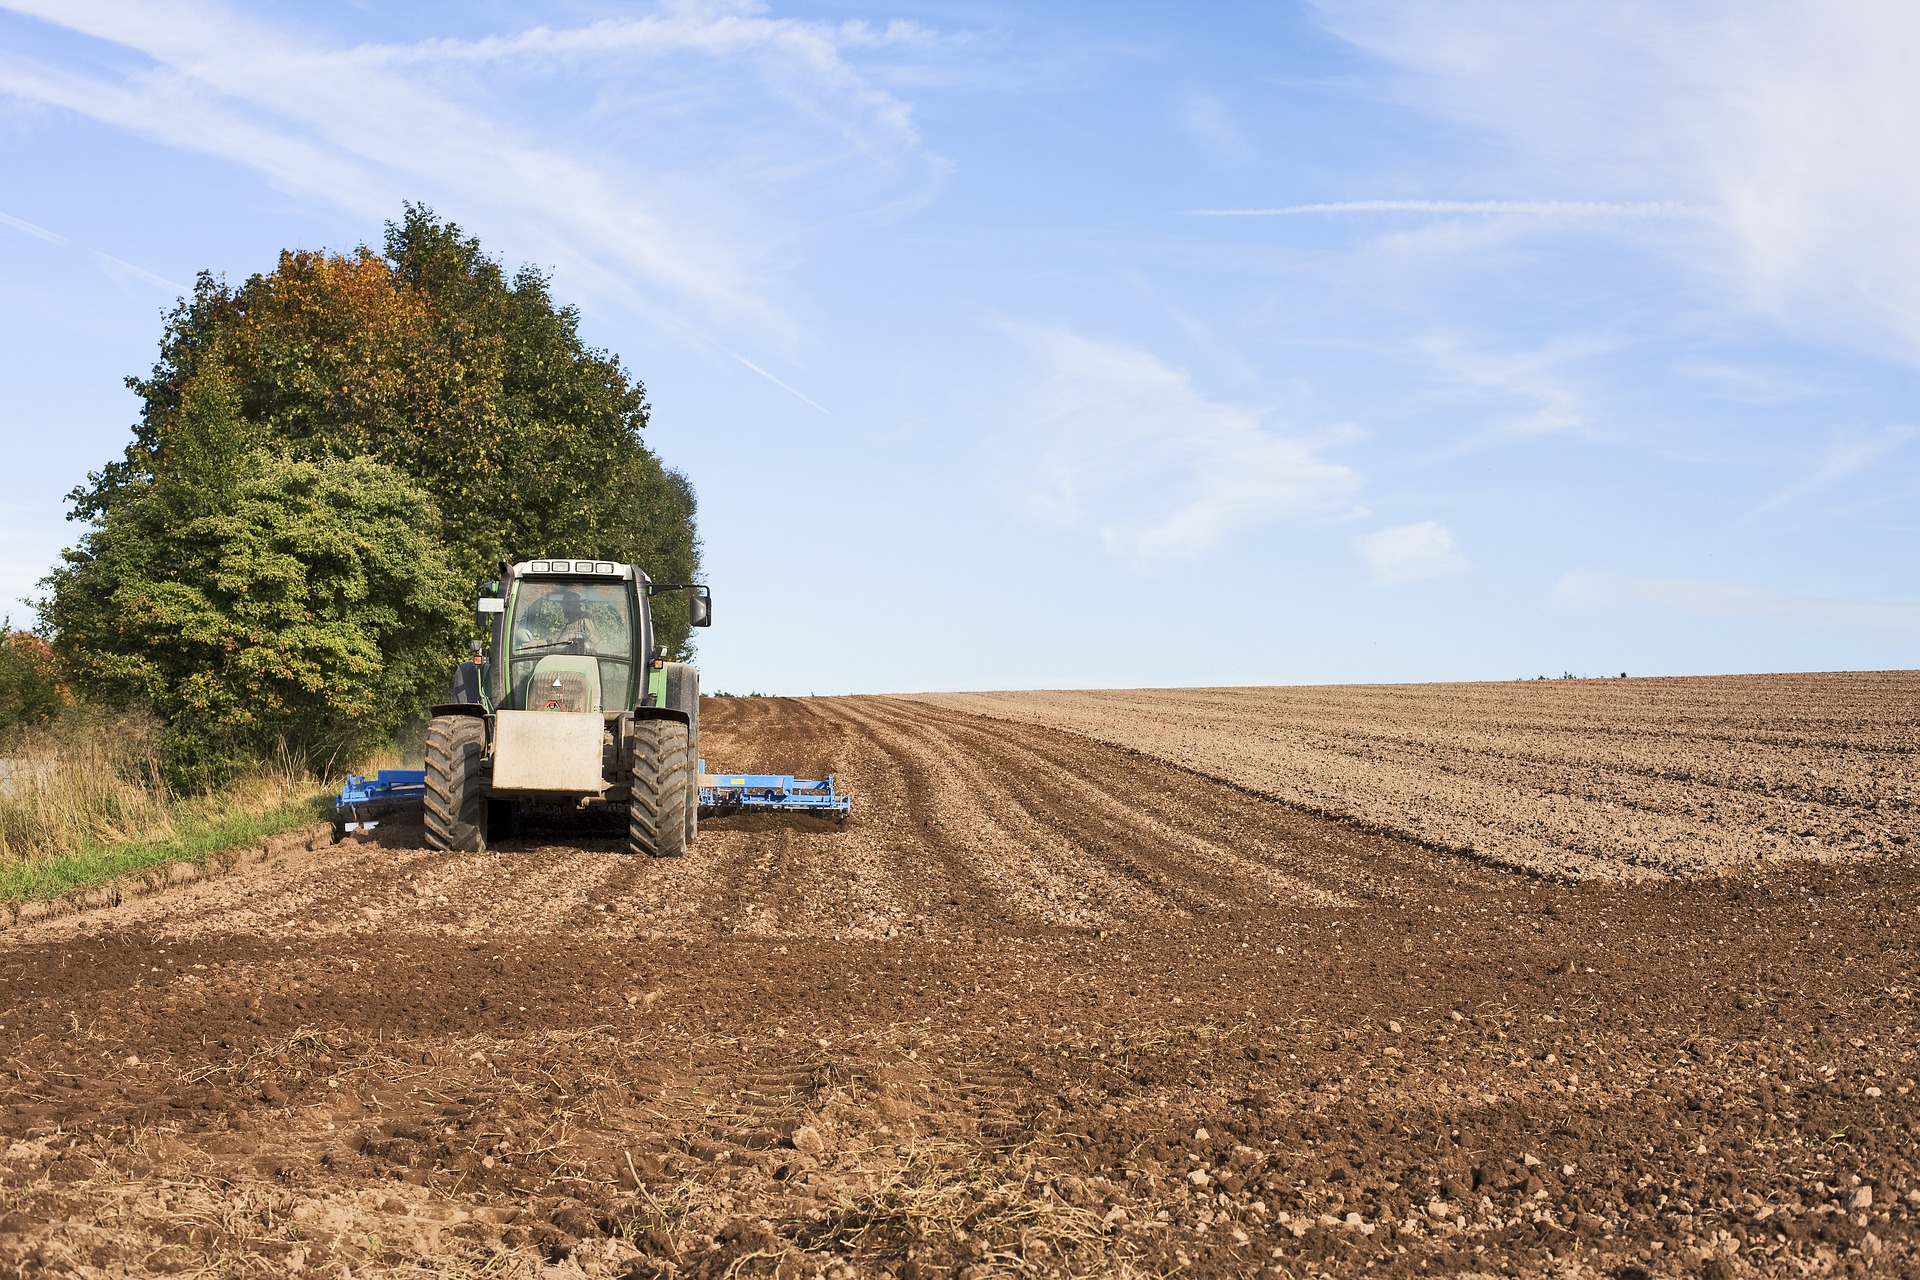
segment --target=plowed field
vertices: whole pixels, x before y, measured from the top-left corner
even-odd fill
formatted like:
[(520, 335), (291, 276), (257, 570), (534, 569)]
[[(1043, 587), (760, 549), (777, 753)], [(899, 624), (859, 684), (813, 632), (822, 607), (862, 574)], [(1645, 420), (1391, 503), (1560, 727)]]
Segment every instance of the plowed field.
[[(1479, 836), (1417, 829), (1418, 788), (1397, 790), (1392, 813), (1332, 802), (1333, 783), (1260, 746), (1302, 732), (1284, 710), (1246, 720), (1231, 696), (1196, 712), (1091, 694), (1023, 704), (874, 698), (713, 700), (702, 711), (709, 767), (834, 772), (855, 791), (855, 816), (844, 828), (770, 817), (710, 821), (686, 858), (636, 861), (592, 831), (537, 832), (483, 854), (434, 854), (390, 824), (376, 841), (289, 852), (195, 884), (0, 931), (0, 1274), (787, 1276), (1486, 1274), (1591, 1276), (1920, 1275), (1917, 875), (1894, 804), (1915, 749), (1911, 721), (1869, 699), (1841, 706), (1789, 678), (1777, 696), (1828, 727), (1777, 741), (1740, 708), (1706, 708), (1632, 731), (1627, 712), (1548, 691), (1554, 729), (1516, 753), (1459, 745), (1470, 715), (1413, 709), (1402, 732), (1359, 690), (1350, 731), (1327, 709), (1320, 741), (1374, 739), (1334, 798), (1363, 795), (1378, 760), (1428, 759), (1461, 790), (1497, 775), (1499, 800), (1429, 807), (1488, 829), (1549, 756), (1588, 809), (1637, 795), (1743, 776), (1730, 755), (1836, 772), (1723, 787), (1752, 813), (1787, 802), (1893, 815), (1843, 857), (1692, 857), (1682, 842), (1636, 846), (1633, 877), (1486, 851)], [(1608, 864), (1615, 850), (1597, 835), (1578, 851)]]
[(1877, 857), (1919, 840), (1920, 671), (1662, 679), (1229, 689), (951, 694), (926, 698), (936, 705), (1065, 729), (1157, 757), (1283, 802), (1536, 874), (1571, 880), (1634, 879), (1743, 870), (1782, 858), (1843, 861)]

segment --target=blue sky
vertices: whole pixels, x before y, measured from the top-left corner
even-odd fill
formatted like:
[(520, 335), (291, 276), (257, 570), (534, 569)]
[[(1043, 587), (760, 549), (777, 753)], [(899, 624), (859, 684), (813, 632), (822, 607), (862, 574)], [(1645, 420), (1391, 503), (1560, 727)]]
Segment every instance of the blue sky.
[(200, 268), (243, 279), (285, 247), (352, 248), (412, 198), (460, 222), (507, 262), (544, 264), (588, 333), (643, 377), (656, 410), (649, 443), (696, 483), (718, 620), (701, 647), (708, 687), (786, 692), (1460, 679), (1914, 666), (1919, 634), (1920, 139), (1920, 10), (1893, 3), (1078, 3), (261, 4), (0, 0), (0, 428), (13, 480), (0, 500), (0, 596), (18, 601), (74, 535), (62, 496), (124, 443), (135, 407), (120, 379), (152, 363), (162, 311)]

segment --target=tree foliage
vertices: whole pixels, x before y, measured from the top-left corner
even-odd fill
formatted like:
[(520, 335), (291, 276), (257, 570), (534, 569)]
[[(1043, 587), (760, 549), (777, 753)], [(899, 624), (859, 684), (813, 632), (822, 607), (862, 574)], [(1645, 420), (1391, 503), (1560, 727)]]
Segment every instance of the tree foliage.
[(12, 630), (10, 620), (0, 621), (0, 744), (15, 729), (48, 721), (70, 704), (70, 697), (62, 682), (53, 652), (44, 639), (29, 632)]
[(169, 771), (177, 786), (208, 786), (277, 750), (323, 765), (347, 759), (384, 740), (419, 710), (421, 693), (444, 680), (468, 607), (465, 589), (433, 532), (438, 518), (431, 499), (395, 470), (366, 457), (309, 462), (258, 449), (206, 470), (181, 467), (121, 496), (53, 576), (45, 614), (70, 672), (112, 704), (150, 704), (166, 721)]
[[(577, 310), (554, 303), (544, 274), (528, 266), (510, 277), (455, 225), (411, 205), (400, 222), (388, 225), (384, 255), (364, 247), (352, 254), (284, 251), (276, 269), (233, 288), (205, 273), (168, 319), (159, 360), (147, 378), (128, 380), (143, 405), (125, 458), (96, 473), (73, 496), (78, 514), (97, 518), (123, 491), (153, 478), (169, 466), (170, 438), (202, 378), (219, 375), (229, 384), (248, 447), (270, 446), (308, 460), (370, 456), (413, 478), (435, 501), (452, 565), (469, 585), (492, 577), (501, 560), (547, 555), (601, 556), (637, 563), (659, 581), (692, 582), (699, 572), (694, 493), (683, 475), (664, 467), (640, 440), (649, 412), (643, 388), (611, 354), (591, 348), (579, 336)], [(684, 615), (667, 609), (659, 619), (662, 642), (683, 653), (690, 639)]]
[[(692, 487), (642, 444), (649, 411), (643, 388), (613, 356), (582, 341), (577, 311), (554, 303), (545, 275), (529, 266), (509, 277), (471, 236), (414, 205), (388, 229), (383, 252), (283, 252), (275, 269), (233, 287), (205, 272), (167, 318), (158, 360), (147, 377), (128, 379), (142, 407), (124, 456), (90, 476), (70, 497), (92, 529), (49, 579), (42, 619), (79, 687), (113, 702), (149, 701), (166, 717), (183, 774), (210, 781), (239, 757), (278, 741), (330, 755), (364, 746), (434, 700), (472, 624), (470, 592), (504, 560), (555, 554), (627, 559), (664, 581), (694, 581), (699, 559)], [(661, 610), (660, 640), (683, 654), (689, 646), (685, 612)]]

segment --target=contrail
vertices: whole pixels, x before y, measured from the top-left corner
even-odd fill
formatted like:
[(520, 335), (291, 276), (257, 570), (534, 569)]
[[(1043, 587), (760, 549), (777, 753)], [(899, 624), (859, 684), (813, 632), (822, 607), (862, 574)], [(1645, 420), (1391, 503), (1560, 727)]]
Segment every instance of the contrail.
[(1702, 218), (1710, 212), (1705, 207), (1671, 202), (1494, 201), (1384, 200), (1315, 203), (1271, 208), (1188, 210), (1190, 216), (1229, 217), (1260, 217), (1359, 212), (1407, 212), (1445, 214), (1510, 214), (1534, 216), (1593, 216), (1651, 218)]
[(66, 237), (26, 220), (0, 212), (0, 225), (4, 225), (54, 244), (67, 244)]
[(739, 353), (709, 335), (703, 330), (671, 310), (657, 305), (643, 298), (641, 305), (652, 314), (676, 326), (697, 343), (729, 356), (751, 371), (784, 390), (823, 414), (832, 415), (826, 407)]
[(168, 279), (112, 255), (93, 250), (94, 259), (112, 276), (130, 275), (169, 291), (184, 295), (193, 292), (190, 287)]
[(728, 348), (721, 345), (721, 349), (752, 371), (785, 390), (807, 404), (824, 414), (830, 413), (825, 407), (763, 368)]

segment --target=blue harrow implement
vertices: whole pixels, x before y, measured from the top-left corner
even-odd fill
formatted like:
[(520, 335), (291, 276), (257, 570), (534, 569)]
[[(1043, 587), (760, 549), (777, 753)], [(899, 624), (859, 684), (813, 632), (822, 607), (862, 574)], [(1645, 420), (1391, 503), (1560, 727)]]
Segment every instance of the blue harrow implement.
[(700, 809), (703, 815), (764, 812), (810, 813), (844, 822), (850, 809), (850, 798), (837, 790), (832, 775), (823, 780), (799, 779), (789, 775), (728, 774), (709, 775), (702, 760), (699, 764)]
[(425, 770), (380, 770), (373, 779), (350, 774), (336, 805), (336, 824), (341, 832), (368, 831), (377, 826), (380, 819), (397, 811), (416, 816), (424, 796)]
[[(850, 810), (850, 797), (836, 789), (835, 779), (811, 780), (785, 775), (734, 774), (708, 775), (701, 760), (698, 779), (699, 803), (703, 816), (761, 812), (809, 813), (844, 822)], [(372, 831), (383, 818), (396, 815), (417, 821), (424, 796), (424, 770), (381, 770), (373, 778), (350, 775), (337, 801), (335, 823), (340, 833)]]

